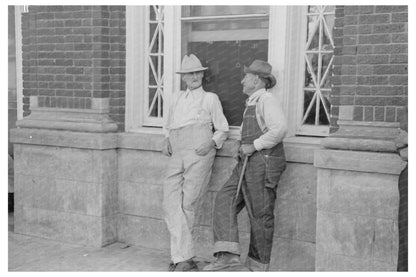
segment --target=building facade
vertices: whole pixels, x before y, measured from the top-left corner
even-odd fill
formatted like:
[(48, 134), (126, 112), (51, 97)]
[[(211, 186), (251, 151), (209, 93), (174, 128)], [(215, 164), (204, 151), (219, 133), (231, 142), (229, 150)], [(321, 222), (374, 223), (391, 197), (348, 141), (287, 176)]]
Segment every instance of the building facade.
[[(163, 112), (172, 92), (180, 89), (182, 85), (176, 71), (183, 55), (194, 52), (209, 69), (204, 78), (204, 88), (218, 94), (231, 129), (229, 138), (217, 155), (208, 192), (205, 196), (196, 231), (198, 256), (209, 257), (212, 253), (211, 213), (215, 194), (231, 174), (234, 165), (245, 98), (241, 93), (242, 68), (256, 58), (268, 60), (279, 82), (270, 92), (280, 98), (289, 124), (289, 131), (284, 143), (288, 165), (277, 190), (276, 219), (271, 270), (298, 271), (364, 271), (395, 270), (397, 261), (398, 176), (405, 165), (397, 153), (394, 143), (401, 122), (407, 122), (408, 6), (30, 6), (26, 10), (15, 6), (16, 42), (17, 80), (21, 85), (16, 90), (19, 119), (10, 133), (14, 149), (15, 232), (91, 246), (103, 246), (116, 241), (160, 249), (169, 249), (168, 233), (163, 221), (161, 205), (163, 172), (168, 160), (161, 152)], [(244, 210), (239, 219), (242, 248), (247, 251), (250, 227)]]

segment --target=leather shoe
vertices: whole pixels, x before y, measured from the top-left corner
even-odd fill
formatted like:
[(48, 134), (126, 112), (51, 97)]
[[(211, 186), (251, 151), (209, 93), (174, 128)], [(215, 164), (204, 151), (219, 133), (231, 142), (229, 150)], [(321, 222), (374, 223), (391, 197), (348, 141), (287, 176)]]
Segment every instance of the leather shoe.
[(227, 252), (218, 252), (216, 255), (216, 260), (203, 268), (203, 271), (218, 271), (231, 267), (237, 266), (241, 266), (239, 255)]
[(189, 260), (177, 263), (176, 265), (175, 263), (175, 267), (174, 271), (198, 271), (198, 268), (195, 262), (191, 259), (189, 259)]

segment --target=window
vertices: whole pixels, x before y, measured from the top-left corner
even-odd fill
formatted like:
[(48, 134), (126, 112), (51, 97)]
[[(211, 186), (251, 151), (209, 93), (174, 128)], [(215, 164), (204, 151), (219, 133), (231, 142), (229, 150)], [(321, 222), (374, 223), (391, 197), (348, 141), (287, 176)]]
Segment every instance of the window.
[(149, 76), (145, 80), (145, 85), (144, 108), (145, 113), (144, 118), (144, 125), (153, 126), (162, 126), (163, 112), (163, 70), (164, 50), (163, 46), (164, 38), (164, 6), (158, 6), (155, 5), (147, 7), (146, 16), (147, 14), (147, 22), (145, 26), (145, 46), (146, 51), (145, 55), (146, 57), (145, 76)]
[(9, 64), (8, 79), (9, 93), (8, 97), (9, 103), (9, 128), (15, 127), (16, 120), (20, 120), (23, 119), (24, 110), (23, 107), (23, 82), (22, 73), (23, 75), (22, 66), (22, 32), (21, 21), (22, 13), (28, 11), (28, 6), (8, 6), (8, 17), (9, 21), (8, 28), (8, 48)]
[(334, 45), (332, 36), (332, 32), (334, 25), (334, 6), (309, 6), (306, 15), (306, 41), (304, 53), (304, 82), (302, 94), (303, 96), (303, 108), (301, 114), (301, 120), (298, 132), (300, 134), (327, 134), (330, 120), (330, 109), (329, 94), (331, 90), (329, 79), (332, 73), (332, 69)]
[[(126, 127), (126, 131), (145, 130), (141, 127), (162, 127), (163, 111), (169, 101), (172, 92), (184, 88), (179, 75), (174, 73), (180, 68), (182, 57), (186, 54), (194, 53), (208, 69), (205, 73), (203, 84), (205, 90), (215, 92), (221, 101), (225, 115), (231, 127), (231, 137), (238, 137), (237, 127), (241, 124), (246, 96), (242, 92), (241, 81), (244, 75), (244, 65), (248, 66), (255, 59), (269, 60), (273, 67), (273, 73), (277, 78), (277, 84), (270, 92), (280, 98), (289, 124), (289, 135), (326, 136), (329, 132), (329, 116), (330, 112), (329, 93), (331, 89), (329, 81), (332, 66), (334, 45), (332, 35), (334, 23), (334, 6), (154, 6), (127, 6), (127, 26)], [(151, 128), (152, 132), (161, 128)]]
[(216, 93), (221, 101), (224, 113), (230, 126), (240, 126), (247, 96), (242, 93), (241, 81), (244, 76), (244, 65), (248, 66), (255, 59), (268, 60), (268, 46), (269, 6), (183, 6), (181, 10), (181, 56), (192, 53), (196, 55), (208, 69), (205, 73), (203, 86), (205, 90)]

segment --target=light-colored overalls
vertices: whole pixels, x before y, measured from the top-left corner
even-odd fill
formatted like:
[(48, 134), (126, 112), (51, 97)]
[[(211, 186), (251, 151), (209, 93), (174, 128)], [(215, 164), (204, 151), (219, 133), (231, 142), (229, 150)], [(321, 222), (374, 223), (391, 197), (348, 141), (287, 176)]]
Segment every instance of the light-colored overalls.
[(200, 156), (196, 154), (195, 149), (205, 142), (212, 140), (213, 134), (211, 120), (209, 114), (202, 107), (205, 98), (205, 94), (201, 100), (198, 111), (196, 115), (197, 123), (174, 129), (169, 131), (169, 138), (172, 149), (172, 153), (166, 173), (166, 177), (163, 186), (163, 206), (166, 224), (170, 233), (171, 256), (173, 263), (181, 262), (194, 257), (193, 241), (192, 234), (196, 212), (201, 204), (201, 197), (206, 192), (208, 183), (212, 172), (212, 167), (216, 153), (216, 149), (212, 148), (205, 156)]

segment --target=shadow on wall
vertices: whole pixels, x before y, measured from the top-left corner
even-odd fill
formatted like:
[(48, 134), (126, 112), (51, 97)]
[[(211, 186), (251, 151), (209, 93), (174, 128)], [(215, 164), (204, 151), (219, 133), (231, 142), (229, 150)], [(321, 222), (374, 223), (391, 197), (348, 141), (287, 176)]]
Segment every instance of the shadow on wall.
[(13, 191), (14, 185), (14, 164), (13, 166), (14, 161), (10, 154), (8, 156), (8, 212), (13, 212), (14, 208), (14, 189)]

